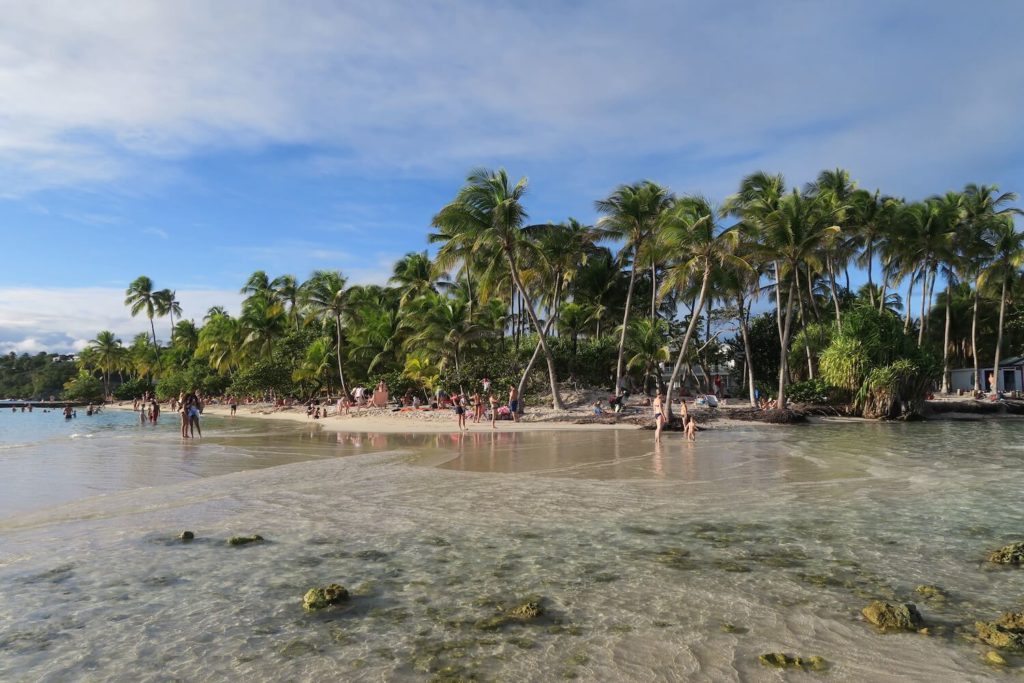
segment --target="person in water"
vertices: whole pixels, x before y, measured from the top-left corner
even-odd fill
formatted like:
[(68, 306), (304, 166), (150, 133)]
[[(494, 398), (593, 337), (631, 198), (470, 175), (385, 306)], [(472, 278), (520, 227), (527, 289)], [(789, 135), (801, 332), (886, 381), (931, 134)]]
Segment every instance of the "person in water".
[(458, 425), (460, 431), (467, 429), (466, 422), (466, 415), (465, 417), (466, 410), (465, 399), (463, 395), (455, 396), (453, 403)]
[(660, 443), (661, 439), (661, 433), (664, 425), (667, 421), (667, 415), (664, 402), (664, 393), (659, 390), (657, 395), (652, 402), (652, 406), (654, 414), (655, 424), (655, 441)]
[(201, 406), (198, 397), (193, 394), (189, 396), (188, 405), (188, 423), (190, 435), (194, 438), (195, 432), (198, 431), (201, 439), (202, 436), (200, 424)]

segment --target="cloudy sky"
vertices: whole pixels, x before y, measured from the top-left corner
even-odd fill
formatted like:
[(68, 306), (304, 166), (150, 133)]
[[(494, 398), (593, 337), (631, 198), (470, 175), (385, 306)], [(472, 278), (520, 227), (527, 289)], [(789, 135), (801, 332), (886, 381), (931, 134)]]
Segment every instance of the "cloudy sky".
[(534, 221), (594, 218), (593, 202), (623, 183), (650, 177), (682, 193), (699, 191), (721, 200), (753, 169), (783, 172), (791, 183), (803, 184), (823, 168), (846, 167), (863, 186), (914, 199), (976, 181), (1024, 191), (1024, 68), (1024, 2), (991, 0), (971, 4), (942, 0), (691, 2), (524, 1), (515, 3), (445, 2), (204, 2), (24, 2), (0, 1), (0, 351), (71, 350), (107, 327), (126, 337), (149, 323), (129, 318), (122, 304), (124, 286), (141, 273), (178, 292), (187, 316), (197, 319), (215, 302), (236, 310), (242, 281), (255, 269), (305, 276), (315, 268), (339, 268), (354, 282), (384, 282), (396, 257), (423, 248), (430, 218), (455, 192), (472, 166), (502, 167), (531, 179), (527, 207)]

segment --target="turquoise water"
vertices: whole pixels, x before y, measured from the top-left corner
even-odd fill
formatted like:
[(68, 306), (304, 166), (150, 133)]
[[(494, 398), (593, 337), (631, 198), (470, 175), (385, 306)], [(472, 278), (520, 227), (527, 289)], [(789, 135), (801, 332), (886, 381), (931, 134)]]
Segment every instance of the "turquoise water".
[[(272, 429), (250, 422), (212, 426), (210, 443), (189, 445), (209, 467), (234, 467), (234, 472), (185, 472), (170, 464), (182, 447), (151, 431), (142, 443), (166, 460), (145, 485), (12, 512), (0, 521), (0, 680), (425, 680), (447, 676), (485, 680), (964, 681), (1003, 680), (1007, 675), (981, 662), (986, 648), (968, 639), (973, 621), (1024, 608), (1024, 571), (999, 569), (984, 563), (985, 551), (1024, 537), (1020, 511), (1024, 426), (1017, 422), (831, 425), (704, 432), (692, 447), (671, 436), (656, 450), (649, 432), (587, 432), (402, 436), (319, 434), (312, 426)], [(859, 609), (875, 598), (915, 601), (933, 634), (879, 634), (859, 617)], [(539, 594), (548, 613), (537, 622), (482, 629), (501, 602)], [(355, 595), (350, 605), (321, 614), (304, 613), (300, 599), (307, 588), (333, 582), (348, 585)], [(761, 667), (756, 656), (771, 651), (823, 656), (830, 664), (825, 673), (778, 672)], [(292, 463), (254, 470), (233, 466), (263, 451), (266, 465), (280, 449)], [(262, 545), (232, 548), (226, 538), (254, 532), (267, 537)], [(939, 584), (949, 597), (935, 602), (914, 593), (919, 584)], [(133, 431), (126, 426), (87, 441), (109, 444)], [(68, 462), (80, 457), (78, 439), (66, 439), (62, 457)], [(182, 529), (194, 530), (198, 541), (185, 545), (173, 540)]]

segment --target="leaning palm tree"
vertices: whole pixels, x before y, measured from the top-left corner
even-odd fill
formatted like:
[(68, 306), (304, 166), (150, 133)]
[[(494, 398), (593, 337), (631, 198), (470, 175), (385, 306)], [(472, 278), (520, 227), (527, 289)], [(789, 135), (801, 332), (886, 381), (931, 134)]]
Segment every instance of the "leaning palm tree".
[(135, 279), (126, 290), (125, 305), (130, 307), (132, 318), (144, 311), (151, 324), (152, 339), (154, 348), (158, 347), (157, 343), (153, 321), (156, 311), (158, 301), (152, 280), (148, 277), (143, 275)]
[(348, 302), (346, 280), (339, 271), (316, 271), (302, 286), (301, 299), (305, 308), (309, 310), (313, 319), (329, 320), (334, 322), (336, 334), (336, 358), (342, 394), (348, 395), (342, 364), (341, 348), (343, 341), (341, 320), (348, 310)]
[(725, 211), (714, 207), (705, 197), (688, 196), (679, 200), (662, 218), (660, 228), (670, 256), (669, 264), (659, 293), (664, 296), (671, 292), (685, 290), (699, 281), (699, 292), (680, 346), (666, 393), (666, 404), (671, 412), (673, 390), (677, 382), (702, 310), (708, 297), (708, 288), (714, 269), (724, 264), (738, 268), (749, 268), (748, 264), (734, 254), (741, 233), (736, 229), (723, 229), (718, 221), (725, 216)]
[(644, 248), (644, 244), (653, 237), (663, 216), (673, 204), (675, 198), (668, 189), (649, 180), (630, 185), (622, 185), (605, 199), (595, 202), (595, 209), (603, 215), (597, 222), (597, 228), (610, 237), (624, 242), (620, 257), (620, 262), (632, 261), (630, 276), (622, 322), (616, 366), (615, 391), (619, 390), (623, 373), (625, 344), (631, 310), (633, 294), (639, 265), (638, 256)]
[(169, 316), (170, 320), (171, 336), (170, 341), (173, 341), (173, 337), (175, 326), (174, 320), (175, 316), (181, 317), (182, 311), (180, 304), (176, 297), (176, 290), (163, 289), (154, 293), (156, 314), (160, 317)]
[(1011, 216), (1003, 216), (994, 223), (992, 230), (993, 247), (995, 255), (991, 263), (982, 273), (979, 283), (982, 287), (990, 282), (999, 284), (1001, 288), (999, 318), (993, 368), (993, 383), (991, 388), (992, 392), (998, 392), (1002, 339), (1004, 327), (1007, 291), (1012, 281), (1020, 276), (1020, 270), (1024, 262), (1024, 233), (1017, 232)]
[(527, 187), (527, 178), (521, 178), (514, 186), (510, 184), (507, 173), (503, 168), (495, 172), (479, 168), (470, 174), (464, 187), (460, 189), (455, 199), (438, 213), (433, 220), (434, 226), (444, 226), (449, 234), (472, 236), (475, 249), (491, 247), (502, 255), (507, 263), (512, 282), (522, 299), (531, 323), (537, 333), (548, 368), (553, 408), (564, 409), (559, 390), (554, 358), (544, 338), (543, 328), (537, 316), (532, 297), (524, 286), (520, 271), (520, 259), (526, 250), (522, 230), (527, 215), (521, 203)]

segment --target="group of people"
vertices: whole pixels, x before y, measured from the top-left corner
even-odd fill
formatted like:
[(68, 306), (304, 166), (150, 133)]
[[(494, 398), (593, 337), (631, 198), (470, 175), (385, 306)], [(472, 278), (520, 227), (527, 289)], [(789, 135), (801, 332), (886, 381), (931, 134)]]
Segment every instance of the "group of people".
[(471, 409), (474, 423), (479, 423), (489, 414), (492, 430), (497, 428), (496, 422), (500, 413), (506, 413), (514, 422), (518, 422), (519, 398), (518, 388), (510, 384), (508, 402), (503, 411), (498, 398), (494, 392), (490, 392), (490, 380), (484, 380), (486, 399), (477, 391), (468, 396), (465, 392), (451, 396), (451, 404), (454, 410), (459, 430), (468, 430), (467, 415)]
[[(669, 407), (663, 391), (659, 390), (657, 395), (652, 402), (655, 422), (655, 441), (660, 443), (662, 429), (668, 422), (670, 418)], [(688, 441), (695, 441), (695, 436), (697, 427), (695, 419), (689, 413), (684, 398), (681, 402), (681, 407), (683, 426), (685, 437)]]

